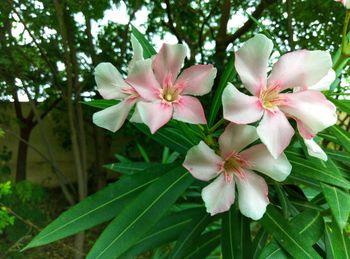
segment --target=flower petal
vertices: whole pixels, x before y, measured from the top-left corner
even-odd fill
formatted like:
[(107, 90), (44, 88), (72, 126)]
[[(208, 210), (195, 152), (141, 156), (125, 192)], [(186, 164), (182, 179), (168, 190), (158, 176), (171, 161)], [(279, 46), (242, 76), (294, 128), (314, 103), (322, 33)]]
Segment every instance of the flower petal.
[(171, 119), (173, 111), (173, 107), (170, 105), (164, 102), (160, 101), (150, 102), (145, 102), (141, 101), (137, 103), (137, 109), (140, 116), (143, 122), (149, 127), (152, 134), (154, 134), (157, 130), (163, 126)]
[(262, 34), (258, 34), (246, 42), (235, 54), (235, 67), (243, 83), (248, 90), (254, 95), (258, 95), (261, 88), (266, 86), (268, 67), (268, 60), (270, 55), (272, 51), (273, 45), (272, 41)]
[(258, 139), (258, 136), (255, 127), (247, 125), (241, 125), (230, 123), (225, 129), (223, 133), (219, 138), (219, 143), (221, 155), (224, 158), (226, 158), (233, 153), (238, 153), (244, 148)]
[(174, 111), (173, 118), (177, 120), (189, 123), (196, 124), (206, 124), (206, 120), (203, 108), (200, 102), (197, 98), (189, 96), (181, 96), (178, 102), (174, 103), (173, 102)]
[(329, 90), (330, 86), (336, 78), (336, 74), (334, 70), (332, 69), (330, 69), (327, 74), (327, 75), (323, 77), (320, 81), (313, 85), (308, 87), (308, 89), (313, 90), (324, 91)]
[(109, 130), (113, 132), (116, 132), (124, 123), (127, 117), (130, 110), (134, 104), (136, 102), (128, 100), (124, 100), (116, 105), (112, 106), (100, 111), (93, 114), (93, 123), (98, 126)]
[(135, 89), (140, 95), (143, 99), (150, 101), (155, 100), (159, 98), (160, 89), (160, 85), (156, 79), (152, 70), (152, 59), (145, 59), (147, 60), (142, 60), (135, 62), (130, 71), (127, 80)]
[(207, 211), (209, 213), (213, 216), (214, 215), (223, 212), (228, 211), (234, 202), (235, 196), (235, 186), (233, 181), (229, 183), (225, 181), (224, 175), (222, 174), (211, 183), (202, 190), (202, 199), (204, 200)]
[(136, 62), (140, 60), (143, 60), (143, 49), (141, 45), (134, 35), (132, 33), (131, 36), (131, 41), (133, 52), (133, 57), (129, 64), (129, 71), (131, 70), (135, 63)]
[(242, 214), (254, 220), (258, 220), (265, 214), (266, 208), (269, 203), (268, 194), (268, 187), (264, 179), (260, 176), (254, 173), (249, 170), (244, 170), (244, 174), (239, 177), (235, 177), (238, 191), (239, 207)]
[(274, 65), (271, 74), (268, 79), (268, 86), (274, 86), (278, 85), (280, 90), (283, 91), (284, 89), (297, 87), (306, 88), (315, 84), (319, 82), (322, 78), (326, 76), (332, 66), (332, 62), (331, 57), (329, 53), (325, 51), (317, 51), (300, 50), (292, 52), (283, 55)]
[(194, 177), (200, 180), (208, 181), (217, 176), (222, 170), (224, 162), (220, 156), (219, 156), (202, 141), (199, 144), (193, 147), (187, 152), (183, 165)]
[(137, 123), (144, 123), (138, 110), (137, 104), (134, 111), (134, 112), (130, 119), (130, 122)]
[(129, 89), (130, 87), (124, 80), (122, 76), (116, 68), (112, 64), (107, 62), (103, 62), (96, 66), (94, 73), (98, 91), (104, 99), (122, 99), (126, 97), (122, 90), (123, 89)]
[[(314, 135), (328, 127), (335, 124), (337, 120), (336, 109), (334, 105), (326, 99), (322, 93), (318, 91), (314, 90), (307, 90), (299, 92), (287, 94), (282, 94), (285, 100), (280, 107), (281, 110), (289, 116), (297, 119), (298, 127), (299, 127), (300, 122), (304, 125), (300, 125), (303, 129), (300, 133), (307, 138)], [(303, 133), (304, 129), (311, 134), (307, 137)]]
[(327, 161), (328, 158), (326, 154), (318, 144), (312, 139), (304, 139), (304, 142), (307, 148), (308, 153), (310, 156), (318, 158), (324, 161)]
[(248, 162), (247, 168), (253, 170), (260, 172), (268, 176), (277, 181), (284, 181), (291, 172), (292, 167), (284, 153), (275, 159), (270, 153), (264, 144), (258, 144), (260, 145), (255, 145), (247, 149), (240, 153), (241, 157)]
[(294, 130), (288, 121), (285, 115), (279, 110), (272, 111), (274, 112), (266, 111), (257, 128), (257, 133), (261, 140), (266, 146), (274, 158), (278, 158), (289, 144), (293, 135), (294, 135)]
[(258, 121), (262, 117), (263, 113), (263, 109), (258, 98), (254, 96), (249, 96), (242, 93), (236, 89), (233, 85), (229, 83), (223, 92), (222, 96), (223, 110), (224, 118), (232, 122), (240, 124), (246, 124)]
[(183, 90), (182, 94), (197, 95), (201, 96), (206, 94), (210, 92), (214, 82), (217, 73), (217, 69), (210, 65), (195, 65), (188, 68), (183, 71), (177, 79), (175, 84), (182, 88)]
[(162, 84), (165, 79), (170, 75), (171, 82), (174, 83), (176, 78), (179, 73), (182, 66), (187, 53), (187, 50), (185, 46), (181, 44), (163, 44), (159, 52), (155, 57), (153, 61), (153, 69), (156, 77), (158, 81)]

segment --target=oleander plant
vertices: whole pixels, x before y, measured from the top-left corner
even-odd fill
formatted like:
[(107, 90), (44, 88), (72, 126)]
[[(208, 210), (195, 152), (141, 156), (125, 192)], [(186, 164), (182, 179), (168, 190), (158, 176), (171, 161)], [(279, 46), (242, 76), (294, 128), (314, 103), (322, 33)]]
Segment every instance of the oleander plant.
[(117, 180), (101, 190), (87, 197), (60, 215), (30, 241), (25, 250), (51, 243), (104, 223), (102, 231), (85, 258), (180, 258), (350, 258), (349, 222), (350, 204), (350, 135), (346, 121), (350, 113), (349, 82), (345, 75), (350, 57), (350, 39), (348, 26), (350, 19), (349, 1), (337, 1), (343, 4), (344, 25), (337, 49), (322, 48), (302, 49), (295, 40), (293, 50), (282, 52), (274, 32), (254, 18), (249, 17), (257, 29), (238, 44), (226, 49), (227, 62), (220, 68), (204, 59), (187, 63), (188, 45), (163, 43), (158, 50), (153, 46), (146, 35), (130, 24), (130, 38), (132, 53), (125, 72), (115, 66), (107, 59), (95, 66), (93, 74), (98, 92), (104, 98), (83, 102), (86, 108), (94, 107), (93, 123), (110, 134), (118, 134), (127, 124), (137, 128), (136, 132), (158, 143), (163, 150), (161, 161), (136, 162), (125, 160), (105, 165), (109, 170), (120, 174)]

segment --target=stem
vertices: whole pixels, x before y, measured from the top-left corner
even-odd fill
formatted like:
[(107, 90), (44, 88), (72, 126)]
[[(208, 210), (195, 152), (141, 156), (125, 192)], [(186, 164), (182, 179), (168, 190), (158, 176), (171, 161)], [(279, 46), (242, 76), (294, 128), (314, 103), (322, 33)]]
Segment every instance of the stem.
[(216, 124), (209, 129), (209, 133), (212, 133), (220, 126), (225, 122), (225, 119), (223, 118), (221, 118)]
[(347, 35), (348, 28), (350, 17), (350, 10), (347, 10), (345, 17), (343, 29), (342, 41), (342, 45), (341, 50), (342, 48), (342, 54), (348, 55), (346, 54), (349, 54), (345, 51), (347, 51), (348, 40)]

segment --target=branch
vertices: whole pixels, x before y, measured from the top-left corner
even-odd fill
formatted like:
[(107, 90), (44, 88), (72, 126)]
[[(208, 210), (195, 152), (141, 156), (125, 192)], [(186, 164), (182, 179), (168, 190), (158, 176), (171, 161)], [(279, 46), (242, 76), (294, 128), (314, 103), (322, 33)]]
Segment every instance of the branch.
[[(256, 26), (256, 24), (250, 18), (246, 23), (233, 34), (227, 36), (224, 42), (227, 47), (231, 42), (233, 42), (239, 38), (247, 32)], [(277, 0), (262, 0), (255, 10), (251, 15), (253, 17), (258, 20), (262, 15), (265, 9), (266, 9), (273, 4), (277, 2)]]
[(165, 0), (166, 6), (166, 11), (168, 18), (169, 21), (166, 23), (167, 22), (163, 22), (171, 31), (176, 37), (180, 44), (181, 43), (184, 41), (187, 42), (185, 38), (178, 29), (174, 26), (174, 22), (172, 16), (171, 6), (169, 0)]
[(292, 18), (292, 0), (288, 0), (286, 1), (287, 9), (287, 24), (288, 38), (288, 42), (291, 49), (292, 52), (295, 48), (295, 44), (293, 38)]

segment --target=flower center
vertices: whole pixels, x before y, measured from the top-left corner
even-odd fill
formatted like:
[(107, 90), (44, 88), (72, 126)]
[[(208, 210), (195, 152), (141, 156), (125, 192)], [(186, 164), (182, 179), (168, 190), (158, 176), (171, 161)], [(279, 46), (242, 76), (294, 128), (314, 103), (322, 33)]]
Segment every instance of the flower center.
[(235, 175), (239, 177), (241, 177), (243, 174), (242, 169), (246, 164), (247, 166), (247, 161), (243, 160), (238, 154), (233, 154), (225, 161), (224, 166), (224, 174), (226, 182), (231, 182), (234, 174)]
[(260, 94), (260, 98), (262, 105), (265, 109), (272, 110), (276, 107), (281, 103), (282, 99), (279, 94), (278, 87), (269, 87), (267, 88), (262, 90)]

